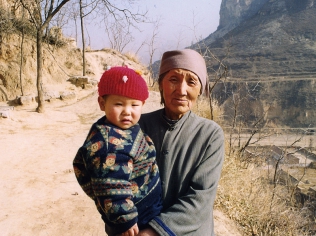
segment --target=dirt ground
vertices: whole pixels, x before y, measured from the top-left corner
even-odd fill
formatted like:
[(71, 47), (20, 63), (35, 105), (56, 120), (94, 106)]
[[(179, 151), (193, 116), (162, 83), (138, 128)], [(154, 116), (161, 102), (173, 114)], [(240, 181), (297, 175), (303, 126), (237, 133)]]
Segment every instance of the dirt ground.
[[(65, 102), (58, 100), (46, 104), (46, 111), (43, 115), (35, 112), (36, 104), (16, 107), (9, 118), (0, 118), (0, 154), (1, 166), (0, 177), (1, 181), (0, 194), (0, 235), (5, 236), (21, 235), (25, 236), (34, 235), (40, 236), (53, 235), (105, 235), (102, 222), (93, 202), (82, 191), (75, 178), (72, 167), (72, 161), (78, 148), (83, 142), (91, 124), (103, 115), (96, 102), (97, 96), (95, 92), (88, 96), (86, 91), (80, 95), (85, 98), (75, 102)], [(239, 235), (233, 223), (219, 211), (215, 211), (215, 228), (218, 235)], [(159, 108), (159, 94), (151, 93), (150, 97), (144, 108), (145, 113)]]

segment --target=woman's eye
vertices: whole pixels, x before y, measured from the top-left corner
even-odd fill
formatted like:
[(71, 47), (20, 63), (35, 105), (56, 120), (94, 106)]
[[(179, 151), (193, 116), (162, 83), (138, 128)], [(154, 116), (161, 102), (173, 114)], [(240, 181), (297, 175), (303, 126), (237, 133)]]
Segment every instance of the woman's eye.
[(170, 77), (169, 81), (172, 82), (176, 82), (177, 80), (177, 78), (175, 77)]
[(188, 83), (193, 85), (197, 84), (197, 81), (191, 78), (192, 79), (189, 79)]

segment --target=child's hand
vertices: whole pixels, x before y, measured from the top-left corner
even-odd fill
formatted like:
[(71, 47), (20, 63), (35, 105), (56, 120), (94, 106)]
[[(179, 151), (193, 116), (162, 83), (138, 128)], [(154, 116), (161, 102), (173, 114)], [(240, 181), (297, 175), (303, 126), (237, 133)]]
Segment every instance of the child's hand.
[(129, 229), (126, 231), (122, 233), (117, 235), (118, 236), (136, 236), (139, 232), (138, 225), (136, 224), (134, 225)]

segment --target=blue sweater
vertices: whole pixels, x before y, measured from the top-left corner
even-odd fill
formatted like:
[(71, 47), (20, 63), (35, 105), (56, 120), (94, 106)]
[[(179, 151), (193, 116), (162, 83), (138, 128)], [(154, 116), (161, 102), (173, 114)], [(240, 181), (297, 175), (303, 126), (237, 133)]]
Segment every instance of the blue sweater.
[(159, 214), (162, 208), (161, 199), (161, 186), (158, 169), (155, 158), (156, 154), (155, 148), (150, 137), (143, 133), (138, 124), (128, 129), (124, 130), (105, 122), (106, 118), (102, 116), (92, 127), (82, 147), (78, 151), (73, 163), (75, 174), (79, 184), (87, 195), (93, 199), (106, 225), (105, 229), (108, 235), (115, 235), (124, 232), (137, 223), (140, 228), (148, 223), (151, 219)]

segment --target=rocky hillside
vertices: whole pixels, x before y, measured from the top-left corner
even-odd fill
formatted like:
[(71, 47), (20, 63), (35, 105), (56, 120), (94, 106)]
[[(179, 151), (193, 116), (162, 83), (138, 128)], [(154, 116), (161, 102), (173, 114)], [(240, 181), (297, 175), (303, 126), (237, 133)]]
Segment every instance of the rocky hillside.
[[(36, 62), (36, 47), (34, 39), (29, 38), (24, 41), (23, 46), (23, 52), (21, 58), (21, 40), (18, 35), (13, 34), (1, 37), (0, 44), (0, 102), (4, 102), (13, 103), (18, 96), (30, 96), (35, 99), (37, 95), (36, 82), (37, 69)], [(76, 93), (76, 90), (81, 88), (70, 83), (69, 80), (75, 78), (75, 80), (82, 75), (82, 54), (80, 49), (70, 44), (66, 44), (61, 47), (45, 44), (43, 52), (43, 87), (46, 99), (57, 98), (67, 90)], [(132, 58), (110, 49), (106, 49), (98, 51), (86, 51), (87, 68), (86, 79), (98, 81), (104, 70), (109, 66), (126, 65), (132, 68), (141, 70), (146, 79), (147, 69)]]
[[(217, 31), (199, 43), (203, 53), (208, 49), (221, 60), (228, 67), (228, 79), (217, 87), (213, 95), (219, 99), (219, 103), (227, 108), (231, 105), (230, 96), (243, 86), (243, 91), (248, 91), (247, 96), (243, 98), (247, 100), (248, 104), (255, 101), (257, 111), (270, 107), (267, 118), (271, 118), (281, 126), (298, 127), (316, 127), (315, 115), (316, 97), (315, 87), (316, 79), (316, 0), (310, 0), (222, 0), (220, 12), (220, 22)], [(207, 63), (216, 71), (218, 67), (218, 61), (210, 59)], [(253, 118), (256, 110), (249, 111), (249, 106), (245, 106), (246, 113), (251, 113)], [(211, 81), (215, 77), (213, 70), (209, 70)], [(248, 88), (255, 88), (254, 91)]]
[(316, 74), (316, 29), (315, 25), (316, 19), (316, 0), (242, 0), (238, 1), (234, 0), (223, 0), (220, 12), (220, 23), (217, 31), (205, 39), (205, 43), (220, 59), (227, 58), (226, 63), (229, 68), (230, 76), (237, 78), (247, 78), (276, 76), (297, 77), (314, 77)]

